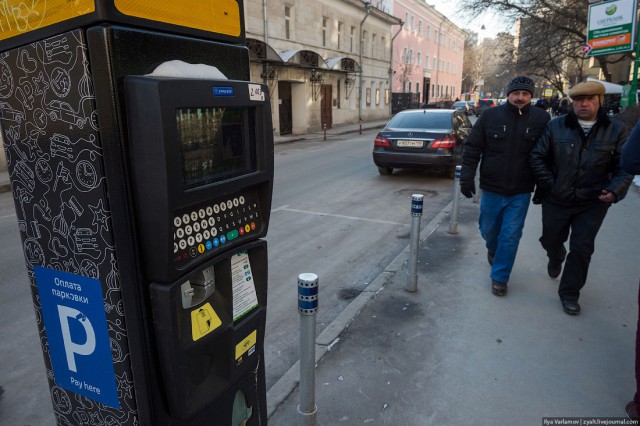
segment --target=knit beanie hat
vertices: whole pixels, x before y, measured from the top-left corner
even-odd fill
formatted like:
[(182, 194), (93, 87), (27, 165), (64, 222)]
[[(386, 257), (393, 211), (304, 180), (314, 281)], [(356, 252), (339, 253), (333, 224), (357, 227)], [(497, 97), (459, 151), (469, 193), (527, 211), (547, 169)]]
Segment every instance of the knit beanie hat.
[(509, 84), (507, 88), (507, 96), (512, 92), (518, 90), (525, 90), (531, 93), (532, 97), (535, 89), (535, 84), (532, 79), (525, 76), (518, 76), (512, 80)]
[(600, 105), (603, 105), (604, 99), (605, 89), (604, 85), (598, 82), (594, 81), (588, 81), (579, 83), (573, 87), (569, 91), (569, 97), (573, 98), (577, 96), (583, 96), (598, 95), (600, 103)]

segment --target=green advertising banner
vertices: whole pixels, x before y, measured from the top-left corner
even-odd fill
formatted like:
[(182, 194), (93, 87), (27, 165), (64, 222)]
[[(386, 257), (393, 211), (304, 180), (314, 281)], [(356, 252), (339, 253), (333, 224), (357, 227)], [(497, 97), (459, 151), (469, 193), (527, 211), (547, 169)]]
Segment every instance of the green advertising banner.
[(588, 56), (595, 56), (616, 53), (625, 52), (634, 50), (634, 44), (636, 4), (636, 0), (615, 0), (589, 5), (589, 12), (587, 38), (587, 43), (583, 49)]

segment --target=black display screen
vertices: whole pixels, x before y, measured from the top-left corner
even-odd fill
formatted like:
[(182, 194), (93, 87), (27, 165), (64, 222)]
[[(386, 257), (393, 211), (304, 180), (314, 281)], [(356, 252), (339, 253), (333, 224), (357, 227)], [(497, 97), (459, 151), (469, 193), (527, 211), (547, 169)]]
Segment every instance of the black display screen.
[(210, 108), (182, 108), (176, 110), (177, 134), (181, 155), (183, 184), (188, 188), (192, 188), (248, 172), (252, 170), (249, 139), (248, 110), (244, 108), (212, 107)]

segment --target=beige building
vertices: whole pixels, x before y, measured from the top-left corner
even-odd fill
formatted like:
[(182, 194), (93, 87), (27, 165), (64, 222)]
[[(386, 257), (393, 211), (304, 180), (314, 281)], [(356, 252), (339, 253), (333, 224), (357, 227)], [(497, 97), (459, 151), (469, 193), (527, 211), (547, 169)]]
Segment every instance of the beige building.
[(389, 118), (390, 112), (391, 34), (392, 26), (401, 24), (399, 20), (368, 2), (357, 0), (245, 0), (244, 5), (247, 45), (250, 51), (251, 69), (251, 80), (268, 84), (271, 97), (274, 134), (302, 134), (338, 124)]

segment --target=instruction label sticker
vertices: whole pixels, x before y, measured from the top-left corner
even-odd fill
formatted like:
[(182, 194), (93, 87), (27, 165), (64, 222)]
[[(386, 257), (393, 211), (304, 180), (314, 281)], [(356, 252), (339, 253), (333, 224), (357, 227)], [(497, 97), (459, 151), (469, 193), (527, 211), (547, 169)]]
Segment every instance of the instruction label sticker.
[(250, 100), (255, 101), (259, 101), (264, 102), (265, 100), (265, 95), (261, 85), (255, 84), (248, 84), (249, 94)]
[(235, 357), (237, 364), (241, 364), (243, 360), (242, 358), (245, 353), (248, 353), (248, 356), (250, 356), (255, 352), (255, 348), (257, 341), (257, 330), (252, 331), (246, 338), (236, 345), (235, 352)]
[(233, 320), (235, 321), (243, 316), (253, 309), (258, 306), (257, 297), (248, 254), (247, 252), (241, 252), (234, 255), (231, 259), (232, 293), (233, 301)]
[(34, 270), (49, 347), (49, 352), (56, 385), (113, 408), (120, 408), (113, 365), (101, 284), (99, 280), (43, 267), (35, 266)]
[(221, 320), (212, 307), (210, 303), (206, 303), (206, 304), (197, 309), (196, 309), (191, 312), (192, 328), (192, 338), (194, 342), (215, 330), (217, 328), (222, 324)]

